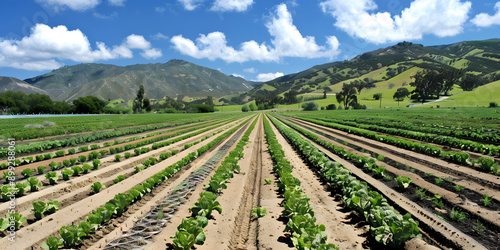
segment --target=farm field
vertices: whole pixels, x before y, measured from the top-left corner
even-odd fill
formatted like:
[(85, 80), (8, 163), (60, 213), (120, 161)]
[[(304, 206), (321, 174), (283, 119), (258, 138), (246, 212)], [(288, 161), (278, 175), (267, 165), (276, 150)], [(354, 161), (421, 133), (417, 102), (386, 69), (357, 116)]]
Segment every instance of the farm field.
[[(15, 160), (7, 157), (14, 148), (5, 147), (0, 160), (2, 181), (0, 209), (1, 243), (5, 248), (24, 249), (139, 249), (255, 249), (498, 249), (500, 232), (500, 115), (489, 108), (419, 109), (406, 110), (343, 110), (304, 112), (303, 111), (197, 114), (109, 115), (74, 119), (81, 122), (89, 118), (88, 126), (76, 129), (78, 122), (58, 118), (53, 121), (57, 124), (45, 138), (32, 133), (22, 124), (42, 122), (41, 118), (0, 121), (16, 131), (12, 136), (27, 134), (31, 139), (18, 144), (24, 150), (16, 152)], [(42, 150), (34, 145), (46, 145)], [(57, 132), (59, 126), (66, 132)]]

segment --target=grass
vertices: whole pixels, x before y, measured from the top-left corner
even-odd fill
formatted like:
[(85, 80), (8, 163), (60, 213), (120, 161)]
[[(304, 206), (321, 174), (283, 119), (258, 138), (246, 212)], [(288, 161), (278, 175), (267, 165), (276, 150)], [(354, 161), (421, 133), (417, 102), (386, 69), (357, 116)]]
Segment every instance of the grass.
[(423, 105), (422, 107), (427, 107), (438, 105), (442, 107), (488, 107), (490, 102), (496, 102), (500, 104), (500, 81), (496, 81), (482, 86), (477, 88), (472, 91), (461, 92), (461, 93), (454, 95), (447, 99), (437, 103)]

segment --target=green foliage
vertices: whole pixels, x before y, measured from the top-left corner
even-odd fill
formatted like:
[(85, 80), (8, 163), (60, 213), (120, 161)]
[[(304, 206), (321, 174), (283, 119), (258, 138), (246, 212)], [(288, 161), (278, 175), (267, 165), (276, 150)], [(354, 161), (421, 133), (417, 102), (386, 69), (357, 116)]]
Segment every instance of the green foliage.
[(404, 176), (399, 176), (395, 178), (395, 179), (400, 189), (405, 190), (407, 189), (412, 181), (412, 179), (408, 177)]
[(129, 152), (125, 152), (124, 155), (125, 158), (127, 159), (131, 157), (131, 153)]
[(489, 206), (491, 205), (492, 201), (492, 196), (491, 198), (488, 194), (484, 194), (482, 200), (481, 198), (481, 202), (483, 202), (484, 206), (488, 207)]
[(457, 209), (453, 208), (452, 207), (452, 211), (450, 213), (450, 218), (455, 221), (461, 222), (465, 220), (467, 217), (467, 213), (462, 211), (458, 208)]
[(116, 156), (115, 154), (115, 162), (119, 162), (121, 158), (121, 155), (117, 154)]
[(427, 193), (426, 194), (427, 190), (424, 188), (417, 188), (416, 190), (416, 194), (420, 200), (423, 200), (428, 198)]
[(242, 112), (249, 112), (250, 109), (249, 108), (247, 105), (243, 105), (241, 109)]
[(54, 237), (50, 237), (47, 239), (48, 240), (43, 242), (42, 247), (45, 249), (52, 250), (56, 250), (60, 247), (64, 245), (64, 240), (60, 238)]
[(69, 167), (71, 164), (72, 163), (68, 160), (63, 160), (63, 164), (65, 167)]
[(86, 162), (87, 158), (85, 155), (82, 155), (78, 156), (78, 159), (80, 163), (82, 163)]
[(33, 175), (34, 173), (32, 169), (28, 168), (25, 169), (24, 168), (21, 174), (26, 178), (27, 178)]
[(271, 184), (272, 183), (272, 179), (270, 179), (266, 178), (265, 181), (267, 184)]
[(69, 225), (71, 226), (62, 226), (59, 232), (63, 240), (63, 244), (64, 248), (75, 248), (83, 241), (82, 237), (86, 236), (86, 235), (81, 228), (74, 225)]
[(59, 150), (61, 151), (56, 151), (55, 154), (58, 158), (59, 157), (65, 156), (65, 151), (63, 150)]
[(483, 224), (478, 220), (477, 219), (477, 224), (474, 226), (473, 227), (474, 230), (480, 234), (484, 233), (485, 232), (485, 228)]
[(464, 188), (464, 186), (458, 185), (458, 184), (454, 186), (454, 189), (458, 192), (462, 191)]
[(77, 151), (73, 148), (69, 148), (71, 149), (68, 149), (68, 154), (75, 154), (76, 152)]
[(74, 172), (73, 170), (69, 169), (63, 169), (61, 172), (63, 180), (69, 180), (70, 177), (73, 176)]
[(8, 213), (6, 216), (6, 220), (9, 221), (14, 221), (14, 223), (13, 225), (15, 230), (18, 230), (27, 220), (27, 218), (18, 213)]
[(444, 206), (444, 204), (442, 200), (441, 201), (441, 196), (437, 195), (436, 194), (434, 200), (433, 198), (433, 202), (438, 208), (442, 209)]
[(302, 107), (304, 111), (313, 111), (318, 110), (319, 106), (319, 104), (317, 102), (311, 101), (310, 102), (306, 102), (302, 103)]
[(58, 179), (59, 179), (59, 177), (56, 172), (49, 172), (45, 174), (46, 179), (49, 180), (49, 184), (51, 185), (55, 185), (56, 184)]
[(113, 181), (115, 184), (120, 182), (126, 179), (127, 178), (123, 175), (118, 175), (120, 176), (116, 176), (118, 177), (113, 180)]
[(101, 189), (105, 189), (107, 187), (99, 182), (94, 182), (89, 189), (90, 190), (94, 193), (99, 193)]
[(76, 176), (78, 176), (80, 172), (84, 171), (83, 170), (82, 167), (78, 166), (74, 166), (71, 168), (74, 173), (73, 175)]
[(256, 218), (260, 218), (265, 216), (267, 215), (267, 211), (266, 208), (257, 207), (257, 208), (252, 209), (251, 215)]
[(98, 170), (99, 167), (101, 163), (101, 161), (97, 159), (94, 159), (92, 162), (93, 166), (93, 170)]
[(38, 174), (43, 174), (45, 169), (47, 168), (44, 166), (38, 166), (37, 169)]
[(216, 202), (217, 195), (211, 192), (203, 192), (199, 194), (201, 198), (189, 209), (192, 212), (193, 216), (202, 216), (207, 218), (211, 218), (211, 214), (213, 210), (215, 210), (220, 213), (222, 213), (222, 209), (219, 202), (217, 200)]
[(39, 179), (35, 177), (32, 177), (28, 178), (27, 182), (29, 183), (31, 193), (32, 192), (34, 192), (41, 188), (43, 184), (38, 180)]
[(82, 172), (83, 174), (87, 174), (90, 170), (92, 170), (93, 167), (88, 164), (83, 164), (82, 168)]
[(56, 201), (50, 201), (46, 203), (42, 201), (36, 201), (32, 203), (34, 209), (30, 211), (33, 212), (36, 219), (38, 220), (42, 219), (43, 216), (47, 214), (51, 214), (56, 212), (59, 208), (60, 202)]

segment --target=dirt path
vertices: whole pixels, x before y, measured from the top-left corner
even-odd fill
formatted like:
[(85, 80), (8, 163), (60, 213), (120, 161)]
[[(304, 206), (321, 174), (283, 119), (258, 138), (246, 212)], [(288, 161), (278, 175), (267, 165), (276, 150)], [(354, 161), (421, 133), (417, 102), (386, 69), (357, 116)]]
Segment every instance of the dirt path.
[(24, 249), (41, 242), (40, 241), (57, 232), (61, 226), (68, 225), (80, 220), (84, 219), (86, 215), (114, 197), (114, 194), (126, 192), (132, 187), (143, 182), (151, 176), (183, 158), (192, 152), (194, 152), (199, 148), (209, 143), (215, 137), (213, 137), (198, 144), (148, 168), (134, 175), (133, 178), (128, 178), (121, 182), (106, 189), (102, 192), (93, 195), (72, 204), (60, 210), (56, 213), (43, 218), (35, 223), (24, 227), (16, 232), (16, 242), (12, 243), (5, 237), (0, 240), (0, 244), (9, 247), (19, 249)]
[(355, 227), (349, 223), (349, 219), (345, 218), (351, 213), (340, 211), (341, 201), (336, 201), (330, 195), (330, 191), (326, 190), (326, 187), (322, 185), (319, 179), (307, 166), (300, 157), (273, 124), (273, 130), (285, 153), (285, 157), (290, 161), (292, 166), (294, 166), (293, 175), (301, 181), (301, 187), (310, 199), (309, 203), (314, 211), (317, 223), (326, 225), (326, 233), (328, 237), (328, 243), (333, 243), (341, 249), (363, 249), (363, 244), (366, 240), (366, 236), (361, 236), (367, 232), (367, 228), (363, 227), (359, 228)]
[[(146, 246), (146, 249), (165, 249), (165, 245), (168, 243), (172, 243), (172, 239), (169, 237), (174, 236), (177, 231), (177, 226), (181, 223), (184, 218), (190, 217), (191, 213), (189, 210), (199, 198), (199, 194), (205, 190), (204, 185), (208, 183), (211, 177), (216, 171), (213, 171), (190, 193), (185, 202), (178, 206), (173, 216), (168, 222), (161, 232), (155, 235), (151, 238), (152, 242)], [(233, 150), (237, 143), (232, 144), (225, 153), (220, 159), (214, 166), (217, 168), (220, 162), (228, 155), (231, 150)], [(218, 214), (217, 212), (213, 212), (214, 220), (210, 219), (208, 225), (214, 224), (218, 224), (221, 219), (216, 217)], [(241, 133), (238, 138), (237, 142), (241, 137), (244, 133)], [(206, 232), (207, 239), (210, 237)], [(225, 213), (224, 207), (222, 213)], [(248, 124), (251, 124), (251, 120)], [(245, 130), (248, 127), (244, 127)]]
[[(420, 226), (425, 232), (428, 235), (442, 243), (447, 241), (456, 246), (463, 247), (463, 249), (480, 249), (484, 247), (472, 238), (445, 221), (439, 218), (431, 212), (427, 211), (418, 205), (378, 180), (365, 173), (361, 170), (349, 162), (339, 157), (323, 147), (311, 141), (312, 144), (329, 157), (347, 167), (355, 176), (368, 183), (382, 194), (388, 199), (403, 210), (411, 213), (414, 218), (420, 221)], [(322, 139), (341, 146), (338, 143), (321, 135), (316, 134)], [(302, 136), (304, 138), (309, 141), (310, 140)]]

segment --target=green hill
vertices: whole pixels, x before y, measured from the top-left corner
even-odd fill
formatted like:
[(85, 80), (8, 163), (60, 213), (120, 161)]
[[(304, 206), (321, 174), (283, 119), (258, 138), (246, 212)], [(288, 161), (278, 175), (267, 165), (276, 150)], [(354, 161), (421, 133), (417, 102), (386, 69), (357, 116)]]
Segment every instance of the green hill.
[(161, 100), (165, 96), (175, 97), (179, 95), (187, 95), (191, 97), (200, 97), (210, 95), (216, 97), (252, 90), (252, 84), (240, 78), (231, 77), (218, 71), (181, 60), (171, 60), (166, 63), (129, 65), (124, 67), (106, 64), (92, 64), (88, 63), (62, 67), (47, 74), (24, 80), (28, 83), (49, 93), (53, 100), (70, 101), (82, 96), (94, 95), (106, 100), (122, 99), (126, 101), (134, 99), (140, 84), (144, 84), (146, 91), (146, 95), (150, 98)]
[(15, 92), (19, 91), (23, 92), (27, 94), (37, 93), (42, 94), (48, 94), (47, 92), (43, 90), (29, 84), (19, 79), (11, 77), (0, 77), (0, 92), (14, 91)]

